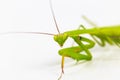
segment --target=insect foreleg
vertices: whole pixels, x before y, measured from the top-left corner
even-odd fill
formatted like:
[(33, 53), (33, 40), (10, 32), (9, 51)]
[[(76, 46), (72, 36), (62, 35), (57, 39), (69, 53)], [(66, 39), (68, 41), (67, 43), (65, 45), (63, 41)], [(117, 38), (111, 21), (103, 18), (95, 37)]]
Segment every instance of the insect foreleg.
[[(86, 56), (86, 60), (91, 60), (92, 58), (92, 56), (89, 50), (88, 49), (93, 47), (95, 44), (92, 40), (82, 37), (76, 36), (75, 36), (71, 38), (75, 39), (74, 40), (81, 48), (82, 49), (85, 51), (87, 58)], [(86, 47), (82, 42), (82, 41), (87, 42), (90, 44), (86, 44)]]
[[(86, 38), (78, 36), (73, 36), (75, 37), (72, 37), (79, 46), (70, 47), (68, 48), (64, 48), (60, 50), (59, 49), (59, 53), (62, 57), (61, 66), (62, 72), (59, 78), (60, 79), (61, 78), (63, 73), (64, 73), (64, 57), (69, 57), (76, 60), (76, 61), (83, 60), (91, 60), (92, 58), (92, 56), (88, 49), (93, 47), (95, 44), (94, 42)], [(85, 44), (85, 45), (80, 41), (84, 41), (89, 43), (90, 44)], [(88, 54), (87, 55), (83, 54), (80, 53), (83, 51), (84, 51)]]
[[(94, 42), (86, 38), (77, 36), (73, 36), (75, 37), (72, 37), (79, 46), (66, 48), (59, 50), (59, 54), (62, 56), (69, 57), (78, 61), (81, 60), (91, 60), (92, 56), (89, 50), (87, 50), (91, 48), (96, 44)], [(87, 54), (88, 55), (82, 54), (79, 53), (83, 51), (85, 51)], [(87, 42), (89, 43), (87, 44), (83, 44), (82, 41)]]

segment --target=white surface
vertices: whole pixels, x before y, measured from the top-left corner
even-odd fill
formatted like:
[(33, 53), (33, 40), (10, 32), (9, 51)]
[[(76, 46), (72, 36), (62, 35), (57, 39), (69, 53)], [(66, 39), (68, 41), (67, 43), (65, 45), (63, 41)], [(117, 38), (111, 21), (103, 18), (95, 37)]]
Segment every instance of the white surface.
[[(0, 35), (0, 80), (57, 80), (60, 74), (60, 62), (61, 58), (58, 54), (57, 52), (60, 48), (53, 40), (51, 36), (38, 35), (30, 34), (11, 34), (7, 35)], [(35, 31), (44, 32), (57, 33), (51, 14), (51, 12), (49, 6), (49, 1), (47, 0), (1, 0), (0, 3), (0, 32), (17, 31)], [(120, 22), (119, 0), (52, 0), (53, 4), (54, 11), (57, 19), (60, 30), (60, 31), (64, 31), (78, 28), (79, 24), (83, 24), (88, 27), (90, 26), (80, 17), (84, 14), (99, 25), (101, 26), (104, 25), (108, 25), (119, 24)], [(62, 79), (63, 80), (119, 80), (120, 68), (120, 50), (118, 47), (112, 46), (107, 45), (107, 47), (102, 48), (96, 45), (96, 47), (92, 49), (91, 49), (93, 56), (93, 60), (88, 62), (80, 62), (79, 64), (75, 64), (75, 61), (70, 59), (66, 59), (65, 66), (65, 74)]]

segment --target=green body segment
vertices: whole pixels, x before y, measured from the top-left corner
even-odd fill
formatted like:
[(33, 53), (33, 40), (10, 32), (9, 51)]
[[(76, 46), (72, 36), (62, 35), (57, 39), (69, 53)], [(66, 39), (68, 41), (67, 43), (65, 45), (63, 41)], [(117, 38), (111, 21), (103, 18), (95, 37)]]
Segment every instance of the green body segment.
[(105, 27), (95, 28), (83, 30), (74, 30), (65, 32), (63, 32), (69, 36), (74, 36), (82, 34), (86, 34), (97, 35), (101, 34), (101, 33), (108, 36), (120, 36), (120, 25), (115, 25), (117, 26), (110, 26), (112, 27), (107, 26)]

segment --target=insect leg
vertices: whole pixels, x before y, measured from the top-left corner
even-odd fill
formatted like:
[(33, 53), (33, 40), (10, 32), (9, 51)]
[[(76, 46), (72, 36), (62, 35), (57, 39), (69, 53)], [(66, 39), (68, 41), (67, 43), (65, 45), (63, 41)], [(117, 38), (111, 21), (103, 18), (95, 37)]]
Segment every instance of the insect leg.
[[(81, 27), (84, 31), (86, 28), (82, 25), (81, 25), (76, 29), (80, 30)], [(73, 46), (75, 42), (72, 42), (72, 46)]]
[[(60, 80), (61, 79), (64, 72), (64, 57), (68, 57), (73, 59), (77, 61), (82, 60), (86, 60), (87, 58), (87, 56), (83, 54), (81, 54), (79, 53), (83, 51), (83, 50), (80, 46), (76, 46), (76, 47), (62, 48), (64, 49), (59, 50), (59, 54), (62, 56), (61, 67), (62, 72), (61, 73), (60, 77), (57, 79)], [(86, 45), (86, 48), (90, 48), (90, 47)]]
[[(82, 17), (85, 21), (88, 22), (90, 25), (92, 25), (97, 31), (100, 32), (100, 35), (91, 35), (92, 38), (98, 43), (98, 45), (100, 45), (100, 46), (105, 46), (105, 41), (107, 41), (108, 43), (112, 45), (113, 44), (113, 41), (108, 36), (105, 35), (100, 32), (99, 28), (97, 27), (97, 24), (96, 24), (89, 19), (86, 16), (82, 16)], [(86, 28), (82, 24), (82, 27)], [(100, 41), (99, 42), (97, 38), (99, 38)], [(96, 38), (96, 37), (98, 37)], [(102, 36), (101, 35), (102, 35)], [(101, 42), (100, 42), (101, 41)]]
[[(81, 47), (81, 49), (85, 51), (87, 55), (85, 56), (87, 56), (86, 59), (87, 60), (91, 60), (92, 58), (92, 56), (89, 50), (88, 49), (93, 47), (95, 44), (92, 40), (82, 37), (78, 36), (74, 36), (72, 37), (77, 44)], [(89, 43), (89, 44), (84, 45), (82, 42), (83, 41)]]
[[(67, 57), (70, 57), (77, 60), (77, 61), (82, 60), (91, 60), (92, 56), (89, 50), (88, 49), (93, 47), (95, 44), (92, 40), (82, 37), (77, 36), (73, 36), (75, 37), (72, 37), (79, 46), (75, 47), (65, 48), (66, 49), (61, 49), (59, 52), (60, 55), (63, 55)], [(77, 54), (83, 51), (84, 51), (88, 54), (87, 55), (83, 54)], [(85, 45), (80, 41), (84, 41), (89, 43), (90, 44), (85, 44)]]
[[(91, 25), (95, 27), (96, 28), (97, 28), (97, 24), (94, 23), (89, 19), (85, 16), (83, 14), (82, 18)], [(89, 35), (101, 46), (104, 46), (105, 44), (105, 43), (101, 38), (100, 41), (102, 42), (99, 42), (93, 35)], [(82, 24), (81, 26), (85, 29), (86, 29)]]
[[(78, 37), (73, 37), (73, 38), (75, 41), (75, 43), (76, 41), (79, 46), (72, 47), (66, 48), (64, 48), (58, 51), (60, 52), (58, 52), (62, 57), (61, 66), (62, 72), (59, 78), (60, 79), (61, 78), (63, 73), (64, 73), (64, 57), (69, 57), (76, 60), (76, 61), (83, 60), (91, 60), (92, 58), (92, 56), (88, 49), (93, 47), (95, 43), (92, 41), (86, 38), (77, 36)], [(81, 41), (81, 40), (84, 41), (88, 42), (90, 44), (86, 44), (84, 45)], [(84, 51), (88, 54), (87, 55), (79, 53), (83, 51)]]
[[(113, 44), (112, 40), (109, 37), (101, 33), (99, 30), (99, 28), (95, 27), (97, 31), (98, 30), (100, 32), (100, 34), (97, 35), (92, 35), (90, 34), (90, 36), (98, 43), (98, 45), (100, 45), (100, 46), (105, 46), (105, 41), (107, 41), (109, 44)], [(82, 27), (83, 29), (86, 29), (83, 25), (80, 25), (80, 27)], [(99, 38), (97, 39), (97, 38)], [(99, 39), (99, 40), (98, 40)]]
[(96, 26), (98, 25), (93, 22), (87, 17), (83, 15), (82, 17), (86, 22), (95, 27), (98, 27)]

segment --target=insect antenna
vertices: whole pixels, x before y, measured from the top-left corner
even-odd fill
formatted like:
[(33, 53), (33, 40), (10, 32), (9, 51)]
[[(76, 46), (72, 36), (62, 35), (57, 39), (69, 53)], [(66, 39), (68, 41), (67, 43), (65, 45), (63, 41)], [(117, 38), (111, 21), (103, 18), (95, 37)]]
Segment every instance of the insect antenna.
[(59, 30), (57, 22), (55, 16), (52, 5), (52, 1), (50, 0), (49, 1), (50, 7), (52, 14), (54, 21), (56, 28), (59, 34), (60, 34), (60, 30)]
[(50, 33), (38, 32), (2, 32), (4, 33), (0, 33), (0, 35), (11, 34), (19, 33), (17, 34), (21, 33), (25, 33), (28, 34), (26, 33), (31, 34), (41, 34), (46, 35), (50, 35), (54, 36), (55, 34)]

